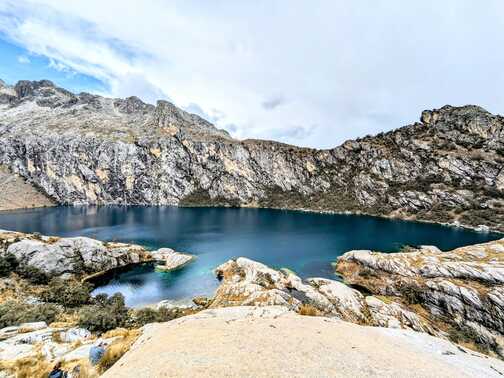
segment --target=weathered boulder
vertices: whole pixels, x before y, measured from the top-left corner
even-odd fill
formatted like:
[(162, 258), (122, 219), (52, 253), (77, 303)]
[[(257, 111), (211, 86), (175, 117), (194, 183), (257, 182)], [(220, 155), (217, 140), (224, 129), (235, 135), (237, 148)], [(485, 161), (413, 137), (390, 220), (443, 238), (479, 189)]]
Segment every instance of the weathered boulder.
[(60, 328), (50, 327), (44, 322), (37, 322), (33, 323), (25, 323), (18, 326), (7, 327), (0, 330), (0, 361), (14, 360), (25, 357), (38, 355), (39, 350), (46, 359), (51, 360), (61, 357), (73, 350), (72, 344), (78, 341), (82, 343), (90, 341), (91, 333), (85, 329), (77, 328)]
[(103, 272), (128, 265), (142, 262), (162, 260), (167, 262), (169, 269), (179, 267), (192, 259), (191, 255), (179, 253), (165, 247), (156, 251), (148, 251), (143, 246), (121, 243), (103, 242), (85, 237), (62, 238), (45, 236), (0, 230), (0, 255), (12, 254), (20, 265), (36, 268), (49, 276), (55, 276), (68, 277), (74, 275), (83, 275)]
[(193, 260), (194, 256), (188, 254), (177, 252), (172, 249), (168, 248), (162, 248), (155, 251), (150, 252), (151, 258), (156, 261), (163, 263), (155, 267), (157, 271), (166, 272), (181, 268)]
[[(403, 253), (387, 254), (368, 251), (354, 251), (348, 252), (338, 259), (336, 271), (344, 277), (346, 283), (363, 287), (376, 295), (385, 296), (396, 304), (407, 307), (411, 312), (422, 315), (424, 320), (428, 323), (432, 333), (443, 334), (456, 340), (475, 342), (478, 347), (487, 349), (503, 357), (504, 343), (504, 267), (504, 239), (492, 242), (459, 248), (449, 252), (442, 252), (434, 248), (426, 247)], [(380, 310), (382, 316), (386, 311)]]

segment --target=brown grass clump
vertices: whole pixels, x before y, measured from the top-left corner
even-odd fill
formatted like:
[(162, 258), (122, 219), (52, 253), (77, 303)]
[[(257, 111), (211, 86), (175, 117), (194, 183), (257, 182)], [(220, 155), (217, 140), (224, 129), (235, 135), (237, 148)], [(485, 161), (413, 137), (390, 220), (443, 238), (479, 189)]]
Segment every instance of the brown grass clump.
[(63, 343), (62, 334), (62, 332), (58, 331), (53, 333), (51, 337), (53, 342), (58, 343)]
[(53, 366), (44, 358), (42, 354), (37, 354), (39, 355), (22, 358), (11, 362), (4, 361), (0, 362), (0, 370), (5, 370), (15, 375), (16, 378), (47, 377)]
[(133, 332), (133, 331), (123, 328), (116, 328), (116, 329), (108, 331), (102, 335), (102, 338), (107, 339), (107, 338), (120, 337), (129, 337)]
[(82, 359), (80, 360), (74, 360), (63, 364), (62, 369), (63, 370), (69, 373), (72, 373), (72, 378), (98, 378), (99, 375), (95, 368), (91, 365), (88, 359)]
[(313, 305), (307, 304), (303, 304), (299, 307), (298, 312), (300, 315), (309, 316), (318, 316), (320, 315), (320, 311), (315, 307)]
[(112, 330), (103, 335), (104, 338), (117, 337), (121, 337), (120, 339), (115, 341), (110, 345), (106, 349), (105, 353), (97, 366), (101, 374), (112, 366), (130, 349), (132, 345), (140, 335), (140, 331), (136, 329), (132, 330), (122, 329), (124, 328), (117, 328), (119, 329)]

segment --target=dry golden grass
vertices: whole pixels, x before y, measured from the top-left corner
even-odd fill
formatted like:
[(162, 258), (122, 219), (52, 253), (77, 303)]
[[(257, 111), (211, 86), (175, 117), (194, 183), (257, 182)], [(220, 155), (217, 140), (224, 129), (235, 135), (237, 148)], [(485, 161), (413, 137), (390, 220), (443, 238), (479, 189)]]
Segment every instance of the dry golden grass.
[(129, 350), (140, 334), (140, 331), (136, 329), (130, 330), (120, 328), (112, 330), (103, 335), (104, 338), (117, 337), (122, 337), (115, 341), (107, 347), (104, 355), (100, 361), (98, 365), (98, 370), (102, 373), (108, 369), (114, 364)]
[(33, 328), (25, 327), (21, 327), (17, 332), (18, 334), (27, 333), (34, 331), (34, 329)]
[[(73, 374), (72, 377), (75, 378), (95, 378), (99, 377), (99, 373), (97, 371), (90, 363), (88, 359), (81, 359), (79, 360), (74, 360), (69, 362), (65, 362), (62, 367), (62, 370)], [(78, 369), (78, 374), (76, 373)]]
[(309, 316), (318, 316), (321, 314), (319, 310), (315, 307), (311, 305), (307, 304), (302, 304), (298, 310), (298, 312), (300, 315)]
[(133, 331), (123, 328), (117, 328), (113, 330), (111, 330), (102, 335), (102, 338), (107, 339), (107, 338), (118, 337), (129, 337), (130, 335)]
[(0, 370), (5, 370), (15, 375), (16, 378), (24, 378), (43, 377), (47, 377), (50, 371), (51, 371), (52, 365), (44, 358), (42, 354), (37, 355), (32, 357), (27, 357), (15, 360), (16, 361), (4, 361), (0, 362)]
[(64, 342), (63, 341), (62, 337), (61, 332), (54, 332), (51, 337), (53, 342), (60, 343)]

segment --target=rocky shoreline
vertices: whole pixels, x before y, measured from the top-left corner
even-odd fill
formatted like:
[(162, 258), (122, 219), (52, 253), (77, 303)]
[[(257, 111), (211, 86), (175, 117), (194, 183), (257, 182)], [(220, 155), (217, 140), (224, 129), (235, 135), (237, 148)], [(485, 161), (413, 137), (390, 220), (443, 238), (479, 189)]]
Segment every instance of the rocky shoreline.
[[(8, 326), (0, 330), (0, 359), (5, 369), (14, 372), (20, 361), (29, 360), (36, 366), (46, 366), (57, 358), (67, 361), (69, 366), (86, 363), (85, 356), (91, 346), (102, 340), (121, 349), (123, 354), (132, 346), (135, 351), (145, 343), (144, 339), (134, 342), (141, 332), (135, 331), (139, 326), (207, 311), (220, 311), (230, 307), (249, 311), (247, 317), (260, 319), (272, 306), (285, 312), (361, 326), (426, 334), (438, 338), (433, 343), (449, 349), (450, 342), (456, 343), (460, 355), (487, 355), (493, 367), (502, 365), (491, 357), (504, 359), (504, 317), (504, 239), (443, 252), (434, 247), (425, 246), (399, 253), (390, 254), (367, 251), (350, 251), (339, 258), (334, 268), (344, 281), (321, 278), (302, 279), (290, 270), (274, 270), (261, 263), (242, 257), (226, 262), (215, 269), (215, 275), (221, 282), (213, 298), (194, 297), (192, 304), (164, 301), (155, 306), (134, 310), (126, 308), (121, 297), (91, 298), (87, 284), (77, 281), (92, 271), (102, 271), (134, 262), (164, 260), (179, 263), (182, 268), (190, 256), (163, 249), (152, 252), (138, 246), (119, 243), (108, 244), (85, 238), (58, 238), (2, 231), (0, 235), (0, 266), (12, 256), (28, 267), (43, 270), (51, 280), (48, 284), (30, 280), (37, 278), (36, 270), (27, 270), (31, 275), (19, 276), (27, 271), (18, 269), (7, 278), (0, 279), (0, 321)], [(5, 317), (11, 310), (22, 320), (30, 314), (40, 314), (50, 321), (17, 322)], [(72, 247), (78, 249), (81, 271), (77, 272), (72, 257), (76, 255)], [(100, 328), (105, 318), (110, 324), (105, 329)], [(37, 261), (51, 261), (43, 267)], [(113, 332), (117, 326), (129, 328)]]
[(169, 248), (163, 248), (152, 251), (146, 249), (142, 246), (115, 242), (103, 242), (85, 237), (62, 238), (51, 236), (44, 236), (37, 234), (27, 234), (19, 232), (0, 230), (0, 257), (12, 256), (21, 267), (35, 271), (48, 277), (79, 278), (85, 281), (113, 270), (131, 265), (149, 262), (158, 262), (164, 265), (166, 271), (176, 269), (192, 260), (193, 256), (175, 251)]

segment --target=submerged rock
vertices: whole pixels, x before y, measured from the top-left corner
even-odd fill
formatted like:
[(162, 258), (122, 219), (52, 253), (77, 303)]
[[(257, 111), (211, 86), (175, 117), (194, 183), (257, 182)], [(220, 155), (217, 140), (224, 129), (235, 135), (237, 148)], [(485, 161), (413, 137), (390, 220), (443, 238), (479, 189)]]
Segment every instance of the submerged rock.
[[(504, 256), (504, 239), (492, 242), (459, 248), (449, 252), (444, 252), (428, 247), (424, 247), (404, 253), (385, 254), (368, 251), (354, 251), (348, 252), (338, 259), (336, 271), (344, 277), (346, 283), (362, 286), (375, 295), (385, 296), (396, 305), (405, 306), (413, 313), (419, 314), (428, 325), (432, 334), (443, 335), (457, 341), (474, 343), (477, 348), (491, 352), (504, 357)], [(387, 312), (379, 308), (378, 313), (383, 315)]]

